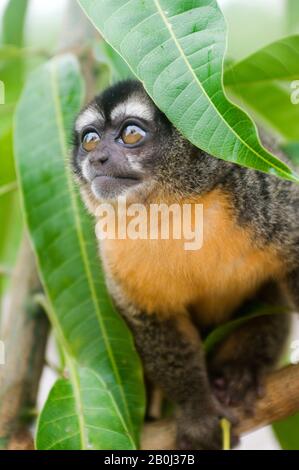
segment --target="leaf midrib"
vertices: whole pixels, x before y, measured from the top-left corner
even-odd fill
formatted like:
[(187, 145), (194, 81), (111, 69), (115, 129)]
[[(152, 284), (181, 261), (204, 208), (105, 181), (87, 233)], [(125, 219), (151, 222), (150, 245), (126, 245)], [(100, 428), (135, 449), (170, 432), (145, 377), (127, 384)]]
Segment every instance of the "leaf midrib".
[(119, 417), (121, 423), (130, 441), (133, 448), (136, 449), (136, 446), (134, 441), (132, 438), (128, 428), (122, 415), (119, 411), (116, 400), (112, 393), (107, 386), (107, 385), (103, 379), (94, 371), (90, 369), (87, 370), (89, 370), (91, 374), (93, 374), (100, 383), (102, 386), (106, 391), (110, 398), (115, 411)]
[(74, 393), (74, 398), (76, 406), (77, 415), (78, 419), (80, 436), (81, 445), (84, 450), (88, 450), (88, 443), (86, 442), (85, 423), (85, 418), (83, 408), (83, 402), (80, 389), (80, 381), (78, 375), (76, 367), (71, 357), (66, 357), (66, 362), (69, 368), (72, 385)]

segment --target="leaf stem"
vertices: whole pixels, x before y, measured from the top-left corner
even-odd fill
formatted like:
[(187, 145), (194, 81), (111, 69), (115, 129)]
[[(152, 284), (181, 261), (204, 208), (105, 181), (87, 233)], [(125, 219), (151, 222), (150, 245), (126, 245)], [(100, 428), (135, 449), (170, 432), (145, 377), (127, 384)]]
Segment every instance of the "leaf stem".
[(5, 195), (18, 189), (18, 185), (16, 181), (11, 183), (10, 183), (0, 187), (0, 197)]
[(221, 418), (220, 425), (222, 430), (223, 440), (223, 450), (230, 450), (231, 448), (231, 443), (230, 445), (231, 438), (230, 433), (231, 429), (231, 425), (229, 421), (227, 419), (223, 418), (222, 420)]

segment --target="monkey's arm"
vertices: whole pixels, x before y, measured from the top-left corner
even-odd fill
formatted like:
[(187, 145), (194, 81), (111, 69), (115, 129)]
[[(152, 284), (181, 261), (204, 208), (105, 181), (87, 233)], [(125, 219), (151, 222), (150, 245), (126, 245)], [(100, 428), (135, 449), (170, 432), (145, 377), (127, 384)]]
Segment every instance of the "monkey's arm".
[(224, 416), (228, 417), (213, 397), (210, 388), (205, 365), (204, 353), (198, 333), (187, 317), (183, 317), (175, 319), (162, 320), (154, 315), (141, 314), (134, 320), (128, 320), (134, 334), (136, 346), (142, 358), (148, 376), (163, 389), (170, 399), (177, 403), (178, 413), (177, 445), (182, 449), (220, 449), (222, 437), (219, 419)]

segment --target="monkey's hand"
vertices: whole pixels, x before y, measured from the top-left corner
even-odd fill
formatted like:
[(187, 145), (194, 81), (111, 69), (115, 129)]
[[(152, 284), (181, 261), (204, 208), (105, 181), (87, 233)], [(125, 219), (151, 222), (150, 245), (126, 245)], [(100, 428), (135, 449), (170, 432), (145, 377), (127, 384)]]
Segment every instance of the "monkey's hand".
[(232, 407), (242, 405), (245, 412), (250, 415), (254, 412), (254, 406), (257, 399), (263, 396), (263, 389), (264, 375), (260, 369), (251, 365), (245, 364), (238, 361), (232, 361), (224, 364), (218, 369), (211, 371), (211, 380), (212, 388), (217, 398), (223, 405)]
[[(178, 413), (177, 424), (177, 445), (180, 450), (221, 450), (223, 447), (223, 436), (220, 421), (222, 418), (226, 418), (231, 423), (233, 428), (237, 421), (231, 413), (223, 408), (215, 401), (215, 404), (205, 410), (197, 411), (189, 407), (187, 408), (181, 408)], [(232, 430), (231, 435), (231, 448), (237, 445), (239, 440)]]

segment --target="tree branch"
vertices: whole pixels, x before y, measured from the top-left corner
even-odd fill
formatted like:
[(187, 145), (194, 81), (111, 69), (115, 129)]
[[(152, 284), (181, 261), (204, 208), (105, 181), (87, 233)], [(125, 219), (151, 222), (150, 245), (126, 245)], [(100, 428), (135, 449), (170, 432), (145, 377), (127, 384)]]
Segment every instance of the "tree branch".
[[(26, 415), (35, 405), (39, 382), (44, 363), (45, 350), (49, 328), (49, 323), (40, 306), (35, 303), (33, 299), (36, 292), (40, 291), (41, 287), (36, 268), (33, 254), (27, 236), (22, 243), (16, 266), (13, 272), (9, 304), (4, 316), (5, 325), (2, 325), (1, 339), (4, 343), (5, 351), (5, 364), (0, 366), (0, 448), (9, 448), (18, 447), (29, 448), (30, 436), (26, 424)], [(16, 444), (21, 439), (23, 443)]]
[[(292, 365), (274, 372), (267, 379), (265, 390), (265, 395), (257, 401), (254, 416), (246, 416), (241, 408), (235, 409), (239, 422), (237, 428), (237, 432), (241, 434), (247, 433), (264, 426), (292, 415), (299, 411), (299, 365)], [(145, 425), (142, 438), (142, 449), (147, 450), (166, 450), (175, 449), (175, 423), (173, 419), (165, 419), (150, 423)]]

